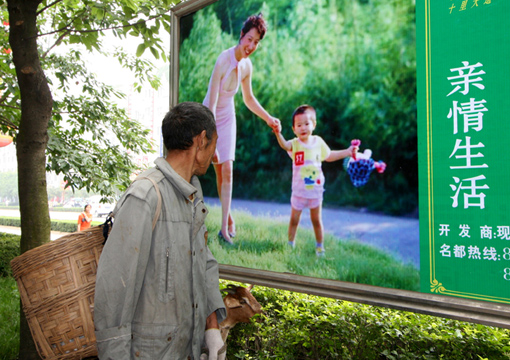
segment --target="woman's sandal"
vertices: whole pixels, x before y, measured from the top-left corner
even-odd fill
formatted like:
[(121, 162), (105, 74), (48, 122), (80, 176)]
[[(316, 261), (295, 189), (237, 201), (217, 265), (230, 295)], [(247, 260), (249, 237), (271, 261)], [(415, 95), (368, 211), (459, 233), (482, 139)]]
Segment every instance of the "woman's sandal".
[(233, 242), (226, 239), (223, 235), (220, 229), (218, 233), (218, 238), (231, 245), (233, 245)]
[[(230, 238), (235, 238), (236, 234), (235, 226), (232, 228), (234, 228), (232, 232), (230, 229), (228, 231), (229, 233)], [(228, 227), (230, 228), (230, 226)]]

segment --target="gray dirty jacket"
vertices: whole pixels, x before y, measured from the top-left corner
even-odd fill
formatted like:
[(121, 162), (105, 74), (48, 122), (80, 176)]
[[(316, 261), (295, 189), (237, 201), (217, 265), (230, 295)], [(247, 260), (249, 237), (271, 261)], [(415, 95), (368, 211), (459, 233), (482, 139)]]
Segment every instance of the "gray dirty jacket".
[(198, 359), (203, 340), (207, 316), (216, 311), (219, 323), (227, 316), (219, 289), (218, 265), (207, 245), (207, 233), (204, 223), (207, 212), (198, 178), (194, 176), (191, 184), (178, 175), (162, 157), (155, 161), (157, 167), (146, 171), (141, 176), (152, 178), (158, 184), (162, 197), (162, 209), (153, 232), (152, 223), (158, 202), (156, 191), (152, 183), (148, 179), (135, 181), (119, 201), (116, 208), (114, 225), (100, 258), (97, 274), (95, 295), (94, 320), (100, 360), (113, 359), (117, 360), (134, 359)]

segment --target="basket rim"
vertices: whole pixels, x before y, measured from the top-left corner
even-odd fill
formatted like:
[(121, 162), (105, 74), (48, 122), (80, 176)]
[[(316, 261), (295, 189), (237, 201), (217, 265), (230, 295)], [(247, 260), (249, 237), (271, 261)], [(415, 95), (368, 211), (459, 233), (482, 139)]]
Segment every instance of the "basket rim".
[[(27, 251), (11, 260), (10, 264), (12, 269), (13, 277), (17, 280), (22, 276), (33, 271), (36, 268), (43, 266), (44, 264), (51, 263), (59, 259), (61, 256), (79, 253), (96, 247), (104, 242), (103, 231), (103, 225), (98, 225), (83, 231), (71, 233), (53, 241), (41, 245)], [(96, 237), (91, 239), (91, 236)], [(84, 241), (85, 239), (90, 241)]]

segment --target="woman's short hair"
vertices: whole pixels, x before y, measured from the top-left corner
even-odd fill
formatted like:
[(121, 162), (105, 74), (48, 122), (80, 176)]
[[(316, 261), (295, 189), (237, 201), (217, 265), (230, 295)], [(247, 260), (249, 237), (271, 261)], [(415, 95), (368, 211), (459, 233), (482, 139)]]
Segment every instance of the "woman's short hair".
[(260, 36), (261, 41), (264, 37), (267, 30), (267, 25), (265, 20), (263, 17), (262, 13), (258, 13), (260, 14), (249, 16), (246, 21), (244, 23), (241, 32), (241, 38), (249, 32), (252, 28), (256, 28)]
[(192, 146), (193, 142), (193, 138), (200, 134), (204, 129), (206, 132), (206, 138), (210, 141), (216, 131), (216, 127), (214, 115), (207, 107), (202, 104), (194, 102), (183, 102), (172, 108), (164, 117), (162, 125), (162, 134), (164, 144), (167, 150), (186, 150)]

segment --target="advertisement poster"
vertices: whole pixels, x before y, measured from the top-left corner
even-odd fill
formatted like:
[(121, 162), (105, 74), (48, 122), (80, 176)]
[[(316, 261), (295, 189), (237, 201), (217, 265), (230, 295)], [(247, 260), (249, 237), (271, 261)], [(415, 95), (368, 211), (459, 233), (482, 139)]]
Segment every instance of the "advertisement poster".
[[(218, 236), (221, 223), (216, 174), (211, 167), (202, 182), (206, 203), (212, 211), (208, 218), (209, 246), (220, 264), (407, 290), (420, 291), (416, 79), (416, 40), (415, 5), (413, 0), (383, 1), (340, 1), (290, 0), (267, 2), (259, 0), (201, 2), (198, 9), (181, 17), (179, 25), (179, 78), (178, 101), (204, 102), (212, 74), (220, 54), (228, 54), (240, 44), (247, 50), (240, 31), (249, 16), (262, 14), (267, 26), (265, 35), (244, 59), (236, 58), (239, 78), (235, 77), (236, 61), (228, 65), (233, 69), (223, 83), (240, 85), (226, 89), (233, 95), (236, 122), (232, 126), (236, 143), (233, 165), (232, 206), (237, 233), (231, 247)], [(307, 187), (319, 182), (324, 185), (322, 212), (325, 254), (317, 257), (315, 234), (309, 208), (303, 209), (293, 247), (287, 243), (293, 179), (293, 158), (281, 148), (273, 131), (253, 109), (253, 101), (249, 101), (249, 89), (266, 112), (280, 120), (284, 139), (289, 140), (297, 137), (292, 127), (294, 110), (305, 103), (314, 107), (316, 114), (316, 124), (312, 135), (321, 137), (331, 150), (346, 150), (354, 139), (360, 139), (360, 152), (375, 162), (364, 183), (357, 182), (347, 173), (349, 158), (322, 162), (323, 178), (303, 164), (300, 174)], [(375, 171), (375, 163), (386, 163), (384, 172)], [(248, 61), (252, 71), (247, 75)], [(296, 168), (302, 164), (295, 160)]]
[(423, 0), (417, 3), (418, 35), (418, 86), (420, 197), (421, 291), (487, 301), (510, 303), (510, 215), (508, 208), (510, 197), (508, 153), (505, 148), (510, 139), (510, 123), (507, 118), (510, 111), (510, 34), (507, 29), (510, 12), (510, 2), (505, 0), (462, 0), (440, 1)]
[[(237, 122), (232, 201), (238, 234), (233, 247), (225, 246), (217, 236), (221, 219), (216, 208), (208, 227), (211, 232), (209, 246), (220, 263), (257, 269), (477, 300), (510, 304), (510, 218), (507, 204), (510, 199), (508, 155), (505, 147), (510, 136), (510, 124), (506, 119), (510, 109), (510, 38), (506, 27), (510, 13), (510, 2), (506, 0), (454, 0), (340, 1), (288, 0), (271, 3), (255, 0), (233, 1), (208, 1), (180, 18), (179, 31), (178, 101), (204, 101), (218, 55), (239, 44), (242, 25), (248, 16), (262, 12), (269, 28), (255, 51), (248, 56), (252, 64), (251, 88), (258, 101), (268, 113), (280, 119), (284, 138), (292, 139), (292, 111), (301, 104), (310, 104), (316, 109), (317, 123), (314, 133), (321, 136), (331, 149), (346, 149), (353, 138), (361, 140), (360, 150), (371, 149), (373, 160), (386, 162), (386, 171), (380, 174), (373, 172), (365, 185), (355, 186), (343, 162), (323, 163), (325, 186), (323, 209), (326, 258), (315, 258), (313, 233), (303, 236), (310, 214), (303, 210), (295, 249), (288, 248), (285, 224), (289, 222), (292, 173), (292, 160), (279, 146), (270, 128), (246, 106), (242, 84), (234, 98)], [(215, 174), (211, 168), (203, 181), (204, 193), (212, 208), (219, 205)]]

